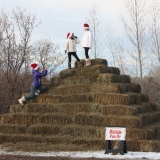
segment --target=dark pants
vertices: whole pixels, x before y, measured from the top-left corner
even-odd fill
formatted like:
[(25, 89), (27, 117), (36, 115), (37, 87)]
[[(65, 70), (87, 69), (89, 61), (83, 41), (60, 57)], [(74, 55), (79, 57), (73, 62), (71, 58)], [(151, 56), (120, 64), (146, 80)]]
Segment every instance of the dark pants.
[(46, 90), (46, 86), (40, 85), (42, 86), (37, 87), (33, 85), (31, 87), (31, 91), (30, 95), (26, 96), (25, 97), (26, 100), (31, 99), (35, 97), (35, 93), (37, 89), (38, 90), (39, 88), (40, 92), (42, 92)]
[(88, 53), (90, 48), (85, 47), (85, 49), (84, 47), (86, 59), (90, 58), (89, 57)]
[(80, 61), (80, 60), (77, 55), (76, 52), (68, 52), (68, 63), (71, 63), (71, 55), (73, 55), (79, 63)]

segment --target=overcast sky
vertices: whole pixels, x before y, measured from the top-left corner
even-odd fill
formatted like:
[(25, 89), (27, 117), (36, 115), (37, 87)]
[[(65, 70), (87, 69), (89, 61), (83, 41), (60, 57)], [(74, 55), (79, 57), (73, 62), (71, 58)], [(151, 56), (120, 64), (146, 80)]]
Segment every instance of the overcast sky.
[[(91, 6), (91, 0), (0, 0), (0, 8), (3, 9), (8, 12), (17, 7), (19, 7), (22, 9), (26, 9), (34, 14), (35, 13), (38, 21), (42, 21), (41, 25), (35, 30), (34, 34), (34, 38), (36, 39), (49, 38), (49, 36), (53, 43), (57, 44), (60, 46), (60, 50), (64, 51), (64, 47), (66, 35), (70, 31), (75, 33), (79, 38), (80, 40), (82, 39), (83, 31), (83, 24), (86, 23), (86, 17)], [(105, 28), (105, 25), (109, 23), (112, 25), (119, 23), (119, 22), (118, 16), (120, 11), (121, 13), (124, 9), (124, 1), (126, 0), (97, 0), (96, 2), (98, 9), (99, 7), (101, 18), (101, 26)], [(80, 44), (77, 48), (81, 51), (81, 47)]]

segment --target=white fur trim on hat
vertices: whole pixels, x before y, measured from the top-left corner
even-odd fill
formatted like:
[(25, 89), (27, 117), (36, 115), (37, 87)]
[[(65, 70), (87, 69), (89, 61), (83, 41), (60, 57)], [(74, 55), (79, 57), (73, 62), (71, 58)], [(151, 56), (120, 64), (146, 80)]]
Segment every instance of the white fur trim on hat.
[(89, 27), (84, 27), (84, 29), (89, 29)]
[(35, 70), (39, 69), (40, 66), (38, 65), (33, 69)]

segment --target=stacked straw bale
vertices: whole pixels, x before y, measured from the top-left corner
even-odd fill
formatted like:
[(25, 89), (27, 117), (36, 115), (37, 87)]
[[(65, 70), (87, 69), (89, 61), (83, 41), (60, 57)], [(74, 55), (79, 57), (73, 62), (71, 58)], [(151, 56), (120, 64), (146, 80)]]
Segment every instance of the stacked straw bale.
[[(11, 105), (9, 113), (0, 116), (0, 144), (13, 150), (38, 151), (52, 151), (95, 150), (105, 150), (105, 126), (127, 127), (126, 128), (127, 151), (160, 151), (160, 107), (159, 103), (151, 103), (146, 95), (141, 94), (141, 85), (132, 83), (129, 75), (121, 75), (119, 69), (115, 67), (109, 67), (106, 59), (91, 59), (92, 66), (78, 68), (78, 63), (75, 62), (75, 68), (62, 70), (57, 77), (52, 78), (50, 84), (47, 84), (48, 91), (39, 95), (34, 99), (27, 101), (24, 106), (17, 104)], [(112, 141), (112, 146), (114, 146), (116, 142)], [(86, 63), (82, 60), (83, 65)], [(22, 95), (29, 95), (26, 93)]]

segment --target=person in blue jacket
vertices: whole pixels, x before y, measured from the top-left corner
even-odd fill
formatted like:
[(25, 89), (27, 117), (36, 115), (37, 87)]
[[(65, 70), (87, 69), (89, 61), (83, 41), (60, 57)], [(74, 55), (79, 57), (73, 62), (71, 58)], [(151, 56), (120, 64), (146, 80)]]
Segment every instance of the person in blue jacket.
[(24, 102), (27, 100), (31, 99), (35, 97), (35, 95), (39, 95), (39, 93), (44, 91), (46, 90), (46, 86), (42, 85), (41, 80), (41, 78), (46, 76), (48, 71), (47, 71), (46, 67), (45, 70), (42, 72), (40, 72), (40, 66), (38, 64), (34, 63), (32, 65), (31, 63), (32, 71), (33, 79), (31, 87), (31, 91), (30, 95), (26, 96), (21, 96), (23, 97), (18, 100), (21, 105), (24, 105)]

